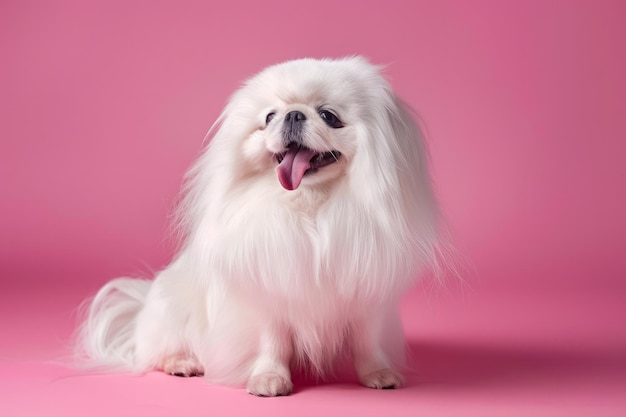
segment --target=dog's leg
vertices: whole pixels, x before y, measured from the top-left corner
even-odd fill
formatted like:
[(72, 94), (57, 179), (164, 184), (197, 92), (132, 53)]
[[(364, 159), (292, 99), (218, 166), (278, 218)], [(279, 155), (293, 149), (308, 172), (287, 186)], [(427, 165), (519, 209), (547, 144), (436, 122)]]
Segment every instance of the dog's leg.
[[(402, 340), (400, 336), (389, 334), (384, 334), (388, 329), (383, 328), (391, 323), (387, 323), (379, 317), (365, 319), (352, 326), (352, 351), (354, 364), (360, 383), (367, 387), (378, 389), (391, 389), (400, 388), (404, 382), (403, 376), (395, 370), (387, 352), (382, 347), (383, 343), (394, 345), (394, 350), (403, 349), (396, 344), (402, 345)], [(401, 351), (398, 355), (404, 355)]]
[(253, 366), (252, 372), (247, 384), (247, 392), (257, 396), (268, 397), (287, 395), (291, 393), (293, 388), (289, 366), (293, 350), (291, 338), (288, 329), (281, 325), (271, 324), (263, 331), (261, 337), (259, 354)]
[(171, 375), (182, 377), (187, 377), (202, 376), (204, 373), (204, 369), (194, 354), (181, 351), (182, 352), (166, 356), (162, 361), (159, 367), (162, 371)]
[(190, 349), (186, 336), (189, 332), (187, 328), (191, 322), (191, 317), (199, 314), (193, 309), (198, 309), (192, 289), (183, 278), (185, 278), (174, 265), (159, 274), (153, 283), (147, 296), (142, 310), (138, 315), (134, 335), (136, 339), (135, 355), (137, 363), (141, 365), (141, 369), (156, 369), (172, 375), (181, 376), (196, 376), (203, 375), (204, 370), (198, 359)]

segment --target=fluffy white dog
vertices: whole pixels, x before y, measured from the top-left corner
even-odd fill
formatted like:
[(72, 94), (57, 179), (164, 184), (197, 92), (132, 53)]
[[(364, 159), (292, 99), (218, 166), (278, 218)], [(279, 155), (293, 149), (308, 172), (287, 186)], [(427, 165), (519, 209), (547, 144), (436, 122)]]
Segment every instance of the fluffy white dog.
[(190, 172), (180, 213), (185, 240), (175, 260), (152, 281), (123, 278), (111, 281), (94, 297), (81, 330), (80, 348), (92, 364), (136, 371), (160, 370), (179, 376), (203, 375), (216, 383), (247, 386), (248, 392), (259, 396), (287, 395), (292, 391), (291, 370), (299, 366), (322, 376), (333, 370), (337, 357), (350, 353), (360, 383), (371, 388), (399, 388), (403, 382), (404, 341), (397, 312), (398, 300), (424, 269), (437, 263), (440, 244), (437, 231), (438, 212), (427, 169), (427, 159), (419, 129), (376, 67), (359, 57), (335, 60), (300, 59), (269, 67), (251, 79), (233, 95), (216, 124), (214, 136), (203, 155)]

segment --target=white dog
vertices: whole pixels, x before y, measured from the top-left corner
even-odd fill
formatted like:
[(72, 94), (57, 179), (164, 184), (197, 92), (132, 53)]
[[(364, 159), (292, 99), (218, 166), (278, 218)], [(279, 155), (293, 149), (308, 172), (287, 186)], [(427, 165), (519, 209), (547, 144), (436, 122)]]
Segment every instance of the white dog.
[(376, 67), (359, 57), (336, 60), (301, 59), (271, 66), (249, 80), (231, 99), (216, 123), (217, 129), (204, 154), (190, 172), (180, 213), (185, 240), (175, 260), (152, 281), (121, 278), (106, 284), (91, 303), (88, 317), (81, 329), (81, 351), (88, 356), (91, 364), (136, 371), (160, 370), (179, 376), (203, 375), (216, 383), (247, 386), (248, 392), (259, 396), (287, 395), (292, 391), (291, 368), (302, 367), (322, 376), (332, 370), (337, 357), (349, 352), (361, 384), (374, 388), (399, 388), (403, 382), (404, 341), (397, 312), (397, 301), (423, 270), (436, 264), (441, 245), (437, 234), (438, 212), (427, 169), (427, 159), (419, 130)]

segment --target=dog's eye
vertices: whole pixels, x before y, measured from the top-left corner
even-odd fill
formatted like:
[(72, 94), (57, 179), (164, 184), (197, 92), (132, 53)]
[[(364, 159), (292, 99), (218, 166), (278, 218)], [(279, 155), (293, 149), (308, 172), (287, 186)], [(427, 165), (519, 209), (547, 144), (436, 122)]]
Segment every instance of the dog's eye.
[(270, 123), (273, 118), (274, 118), (276, 114), (275, 112), (271, 112), (267, 114), (265, 122), (266, 122), (266, 125)]
[(343, 127), (343, 124), (335, 114), (328, 110), (321, 110), (319, 113), (320, 117), (323, 119), (326, 124), (332, 128), (339, 128)]

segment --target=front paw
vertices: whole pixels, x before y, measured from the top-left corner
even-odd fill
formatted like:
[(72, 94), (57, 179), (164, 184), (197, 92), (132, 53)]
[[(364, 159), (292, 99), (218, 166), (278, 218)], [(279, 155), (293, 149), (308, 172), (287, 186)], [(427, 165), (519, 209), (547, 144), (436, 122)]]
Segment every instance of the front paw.
[(162, 365), (161, 367), (164, 372), (171, 375), (182, 377), (187, 377), (202, 376), (204, 373), (204, 369), (195, 356), (184, 354), (176, 354), (167, 357), (162, 361)]
[(403, 376), (397, 372), (389, 368), (384, 368), (364, 375), (359, 378), (361, 384), (367, 387), (377, 389), (396, 389), (401, 387), (404, 382)]
[(265, 373), (250, 377), (247, 386), (247, 392), (250, 394), (262, 397), (271, 397), (289, 395), (293, 389), (293, 385), (290, 379), (284, 377), (276, 373)]

